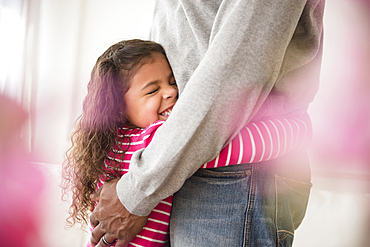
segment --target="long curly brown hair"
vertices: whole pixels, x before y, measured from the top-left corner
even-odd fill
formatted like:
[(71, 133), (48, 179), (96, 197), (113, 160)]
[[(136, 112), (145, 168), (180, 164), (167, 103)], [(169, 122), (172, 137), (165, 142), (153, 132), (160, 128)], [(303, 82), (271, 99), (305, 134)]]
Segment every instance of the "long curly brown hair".
[[(63, 198), (65, 201), (70, 191), (72, 194), (72, 203), (69, 209), (69, 216), (67, 219), (67, 225), (72, 226), (77, 223), (84, 225), (88, 223), (88, 211), (92, 204), (89, 196), (96, 190), (98, 178), (102, 175), (107, 175), (103, 167), (103, 163), (115, 141), (118, 128), (123, 125), (130, 126), (125, 114), (125, 109), (124, 94), (128, 91), (130, 84), (130, 80), (140, 67), (144, 64), (153, 61), (153, 54), (158, 53), (162, 54), (166, 57), (165, 51), (162, 46), (154, 42), (135, 39), (118, 42), (107, 49), (98, 59), (91, 73), (91, 78), (88, 84), (88, 91), (83, 103), (83, 114), (76, 120), (74, 130), (71, 137), (72, 145), (66, 154), (66, 159), (63, 164), (62, 185)], [(118, 164), (109, 164), (113, 167), (118, 167)], [(117, 171), (115, 177), (119, 176)]]

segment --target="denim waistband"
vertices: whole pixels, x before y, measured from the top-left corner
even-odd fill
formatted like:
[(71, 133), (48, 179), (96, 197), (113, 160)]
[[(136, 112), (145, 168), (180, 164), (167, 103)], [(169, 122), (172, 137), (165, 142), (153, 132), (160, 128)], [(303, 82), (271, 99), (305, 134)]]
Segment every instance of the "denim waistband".
[(235, 172), (240, 171), (251, 170), (253, 165), (252, 163), (249, 163), (245, 164), (231, 165), (227, 166), (214, 168), (200, 169), (197, 171), (206, 170), (222, 172)]

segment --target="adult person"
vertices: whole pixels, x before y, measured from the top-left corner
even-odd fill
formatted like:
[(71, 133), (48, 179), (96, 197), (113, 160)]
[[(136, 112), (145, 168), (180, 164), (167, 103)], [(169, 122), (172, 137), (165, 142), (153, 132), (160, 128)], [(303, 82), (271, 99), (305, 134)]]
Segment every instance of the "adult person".
[(180, 97), (169, 119), (157, 132), (151, 143), (146, 149), (136, 153), (131, 161), (131, 170), (120, 179), (105, 184), (100, 192), (91, 198), (100, 202), (90, 219), (95, 228), (92, 234), (91, 243), (106, 246), (101, 240), (102, 235), (106, 243), (111, 243), (118, 239), (115, 246), (126, 246), (130, 239), (141, 229), (146, 217), (159, 201), (175, 192), (170, 224), (171, 246), (291, 246), (295, 230), (303, 219), (310, 189), (310, 175), (309, 162), (306, 149), (298, 149), (271, 161), (209, 170), (205, 172), (197, 171), (200, 165), (214, 158), (226, 143), (234, 137), (246, 123), (280, 116), (289, 117), (308, 118), (307, 109), (317, 91), (322, 52), (324, 0), (300, 0), (240, 1), (232, 0), (204, 2), (196, 1), (163, 1), (158, 0), (156, 4), (151, 38), (164, 46), (178, 84)]

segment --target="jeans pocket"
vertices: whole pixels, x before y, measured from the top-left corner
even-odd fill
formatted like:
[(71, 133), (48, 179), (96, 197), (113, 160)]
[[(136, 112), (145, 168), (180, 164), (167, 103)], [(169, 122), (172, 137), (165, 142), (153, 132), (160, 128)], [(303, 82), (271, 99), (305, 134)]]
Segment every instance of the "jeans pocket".
[(294, 232), (298, 227), (301, 223), (305, 215), (307, 207), (310, 191), (312, 184), (310, 183), (294, 180), (276, 175), (275, 178), (276, 202), (276, 222), (277, 236), (278, 246), (292, 246), (294, 236)]
[(251, 165), (232, 165), (234, 166), (206, 169), (200, 169), (191, 177), (187, 180), (179, 191), (174, 194), (174, 198), (171, 216), (170, 226), (171, 242), (173, 246), (242, 246), (245, 233), (246, 213), (250, 199), (249, 200)]
[(242, 164), (238, 165), (234, 165), (222, 167), (215, 168), (199, 169), (194, 175), (195, 177), (214, 178), (239, 178), (246, 177), (251, 175), (251, 171), (252, 169), (251, 164)]

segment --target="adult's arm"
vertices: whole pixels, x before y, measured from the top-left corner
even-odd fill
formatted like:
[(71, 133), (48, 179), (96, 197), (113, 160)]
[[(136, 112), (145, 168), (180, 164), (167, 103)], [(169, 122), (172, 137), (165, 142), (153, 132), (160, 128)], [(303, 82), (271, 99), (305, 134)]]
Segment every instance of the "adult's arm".
[[(306, 37), (302, 34), (302, 39), (309, 38), (311, 46), (300, 49), (299, 40), (292, 44), (292, 38), (305, 6), (306, 1), (274, 0), (276, 1), (225, 1), (220, 7), (216, 16), (210, 36), (209, 47), (181, 93), (180, 97), (169, 118), (157, 132), (151, 143), (146, 149), (136, 153), (133, 157), (131, 162), (130, 171), (121, 178), (117, 185), (117, 192), (121, 202), (131, 213), (142, 216), (148, 215), (161, 199), (165, 198), (180, 189), (186, 179), (192, 175), (201, 165), (215, 157), (226, 143), (238, 133), (242, 127), (254, 117), (266, 101), (277, 81), (291, 71), (297, 70), (314, 59), (320, 47), (321, 29), (320, 22), (314, 19), (322, 17), (316, 15), (315, 9), (320, 1), (311, 1), (307, 2), (313, 14), (310, 30), (313, 34)], [(282, 108), (280, 114), (286, 114)], [(174, 71), (176, 77), (176, 67)], [(292, 51), (297, 53), (288, 53)]]

